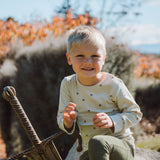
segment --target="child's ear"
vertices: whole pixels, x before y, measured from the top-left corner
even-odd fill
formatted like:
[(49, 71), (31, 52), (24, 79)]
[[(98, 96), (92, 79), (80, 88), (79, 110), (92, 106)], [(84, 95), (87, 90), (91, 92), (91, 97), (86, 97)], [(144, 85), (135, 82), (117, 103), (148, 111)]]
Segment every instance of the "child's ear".
[(66, 55), (67, 61), (69, 65), (72, 65), (71, 61), (70, 56), (67, 52)]

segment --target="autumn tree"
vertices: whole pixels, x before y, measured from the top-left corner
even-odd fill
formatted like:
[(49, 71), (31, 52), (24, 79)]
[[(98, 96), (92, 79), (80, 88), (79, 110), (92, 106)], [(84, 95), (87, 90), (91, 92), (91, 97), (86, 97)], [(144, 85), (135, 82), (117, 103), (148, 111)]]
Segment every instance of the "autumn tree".
[(88, 12), (92, 17), (96, 17), (98, 19), (99, 27), (102, 29), (115, 26), (121, 23), (121, 24), (125, 22), (126, 21), (135, 19), (135, 17), (137, 17), (140, 15), (139, 8), (141, 5), (141, 0), (123, 0), (119, 1), (115, 0), (110, 1), (104, 0), (99, 1), (95, 0), (89, 1), (81, 0), (83, 1), (78, 1), (64, 0), (61, 6), (56, 9), (56, 12), (59, 14), (65, 15), (65, 14), (69, 8), (72, 8), (73, 12), (73, 16), (76, 16), (77, 14), (81, 14), (85, 12)]

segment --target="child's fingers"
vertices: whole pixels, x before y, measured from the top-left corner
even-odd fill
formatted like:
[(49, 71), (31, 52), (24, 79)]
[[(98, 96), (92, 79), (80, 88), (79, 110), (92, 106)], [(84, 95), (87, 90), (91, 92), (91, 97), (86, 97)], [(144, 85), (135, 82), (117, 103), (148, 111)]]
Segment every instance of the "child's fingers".
[(107, 124), (103, 124), (105, 125), (97, 126), (102, 129), (105, 128), (112, 128)]
[(114, 124), (113, 123), (111, 119), (107, 114), (103, 113), (99, 114), (99, 113), (95, 115), (93, 119), (93, 122), (97, 127), (102, 128), (109, 128), (113, 127)]
[(66, 108), (65, 106), (65, 110), (63, 112), (63, 118), (66, 122), (67, 120), (67, 123), (71, 123), (72, 122), (76, 119), (77, 115), (77, 113), (78, 112), (74, 111), (76, 106), (74, 103), (70, 102)]
[(63, 118), (65, 119), (70, 117), (70, 116), (69, 112), (64, 111), (63, 114)]
[(77, 112), (73, 111), (72, 111), (69, 113), (72, 120), (75, 120), (77, 116)]
[(97, 115), (97, 114), (93, 117), (93, 121), (94, 123), (98, 123), (100, 121), (105, 120), (109, 117), (105, 115), (107, 114), (101, 114)]
[(102, 117), (108, 115), (105, 113), (97, 113), (93, 118), (93, 120), (98, 119), (96, 118)]
[(103, 116), (101, 117), (95, 118), (93, 119), (94, 123), (98, 123), (100, 121), (108, 119), (107, 118)]
[(63, 114), (63, 118), (66, 119), (70, 119), (75, 120), (77, 116), (77, 112), (75, 111), (64, 111)]
[(69, 114), (65, 113), (64, 112), (63, 117), (64, 121), (68, 124), (72, 124), (73, 122), (73, 120)]
[(111, 128), (112, 126), (111, 122), (110, 124), (108, 120), (104, 120), (102, 121), (97, 123), (94, 125), (100, 128)]
[(65, 111), (74, 111), (76, 106), (74, 103), (70, 102), (68, 105), (68, 106), (65, 107)]
[(76, 104), (72, 102), (71, 102), (67, 105), (75, 108), (76, 106)]
[(94, 124), (99, 127), (104, 125), (108, 125), (108, 121), (106, 120), (102, 120), (100, 121), (99, 121), (95, 123)]

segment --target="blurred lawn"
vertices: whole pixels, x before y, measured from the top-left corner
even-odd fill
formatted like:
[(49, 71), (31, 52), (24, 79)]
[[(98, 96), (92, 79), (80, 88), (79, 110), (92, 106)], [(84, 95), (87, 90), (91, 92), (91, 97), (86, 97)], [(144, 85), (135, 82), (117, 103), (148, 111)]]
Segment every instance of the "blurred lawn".
[(148, 149), (154, 150), (155, 151), (159, 151), (160, 153), (160, 136), (158, 137), (156, 137), (150, 140), (142, 142), (143, 143), (137, 144), (137, 147)]

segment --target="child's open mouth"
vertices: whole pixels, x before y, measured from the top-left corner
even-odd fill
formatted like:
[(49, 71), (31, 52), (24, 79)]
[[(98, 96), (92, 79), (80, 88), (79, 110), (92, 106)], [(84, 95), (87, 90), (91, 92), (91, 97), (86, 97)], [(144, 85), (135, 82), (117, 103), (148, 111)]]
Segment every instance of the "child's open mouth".
[(82, 68), (82, 70), (87, 71), (91, 71), (95, 69), (93, 68)]

